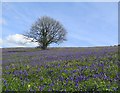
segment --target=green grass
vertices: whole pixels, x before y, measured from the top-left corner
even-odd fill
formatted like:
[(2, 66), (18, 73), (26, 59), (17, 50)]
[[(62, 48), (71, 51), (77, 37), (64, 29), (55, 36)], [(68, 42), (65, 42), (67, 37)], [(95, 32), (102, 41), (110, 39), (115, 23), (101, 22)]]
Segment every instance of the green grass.
[[(39, 91), (47, 91), (51, 90), (58, 91), (115, 91), (118, 87), (118, 82), (114, 80), (118, 72), (118, 67), (116, 62), (114, 61), (113, 60), (117, 58), (116, 54), (115, 54), (111, 57), (113, 57), (112, 61), (108, 61), (110, 60), (106, 57), (100, 59), (102, 60), (99, 63), (104, 64), (104, 67), (99, 66), (98, 64), (98, 62), (93, 63), (93, 61), (96, 59), (93, 57), (86, 58), (90, 60), (89, 63), (86, 59), (82, 62), (81, 62), (78, 60), (74, 60), (62, 62), (52, 62), (48, 63), (45, 65), (38, 66), (34, 66), (34, 67), (28, 64), (30, 62), (26, 61), (20, 64), (19, 62), (7, 64), (7, 65), (3, 67), (3, 73), (2, 78), (4, 79), (2, 85), (3, 86), (2, 89), (4, 91), (8, 90), (17, 91), (28, 91), (32, 90)], [(95, 74), (99, 74), (102, 72), (110, 79), (103, 79), (103, 78), (102, 74), (101, 76), (97, 78), (93, 78), (93, 77)], [(13, 73), (15, 71), (24, 71), (25, 69), (28, 75), (24, 74), (23, 73), (15, 76)], [(77, 81), (77, 84), (75, 80), (80, 76), (90, 77), (88, 79), (82, 80)], [(81, 70), (81, 67), (86, 67), (84, 66), (88, 67)], [(94, 65), (95, 65), (93, 68), (91, 67)], [(6, 67), (6, 66), (8, 66), (7, 70)], [(61, 78), (63, 79), (60, 79)], [(71, 79), (72, 78), (74, 79)]]

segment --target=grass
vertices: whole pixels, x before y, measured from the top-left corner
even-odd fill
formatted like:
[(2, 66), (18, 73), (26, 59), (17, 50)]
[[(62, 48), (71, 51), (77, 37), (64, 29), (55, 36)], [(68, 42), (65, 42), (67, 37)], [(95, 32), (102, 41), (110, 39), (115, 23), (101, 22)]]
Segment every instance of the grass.
[[(108, 59), (110, 58), (106, 56), (99, 59), (99, 61), (97, 60), (95, 56), (91, 56), (88, 58), (84, 58), (84, 60), (82, 62), (79, 60), (64, 61), (60, 62), (59, 61), (47, 63), (43, 65), (37, 66), (33, 66), (29, 65), (29, 60), (26, 60), (23, 62), (22, 63), (18, 62), (11, 63), (4, 65), (3, 69), (2, 80), (2, 90), (5, 91), (74, 91), (110, 91), (108, 92), (113, 91), (113, 92), (118, 90), (118, 82), (117, 84), (118, 76), (118, 68), (116, 58), (117, 60), (117, 54), (115, 53), (111, 53), (111, 59)], [(14, 57), (17, 59), (17, 56)]]

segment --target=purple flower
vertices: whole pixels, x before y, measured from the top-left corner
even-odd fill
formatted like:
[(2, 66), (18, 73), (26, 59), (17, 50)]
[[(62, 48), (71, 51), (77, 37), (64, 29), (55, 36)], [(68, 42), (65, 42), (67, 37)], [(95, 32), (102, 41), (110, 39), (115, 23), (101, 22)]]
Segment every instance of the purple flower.
[(7, 82), (3, 77), (2, 79), (5, 86), (8, 86)]
[(70, 80), (72, 81), (74, 78), (73, 77), (69, 77)]
[(109, 76), (108, 78), (105, 74), (103, 77), (104, 80), (109, 80)]
[(25, 76), (28, 76), (28, 74), (26, 70), (24, 70), (23, 73)]
[(60, 67), (60, 64), (58, 64), (58, 67)]
[(68, 83), (68, 79), (66, 79), (66, 83)]
[(119, 89), (118, 88), (114, 88), (116, 87), (112, 88), (114, 92), (115, 91)]
[(40, 81), (41, 81), (45, 78), (42, 77), (40, 77)]
[(76, 82), (75, 87), (77, 87), (78, 89), (79, 84), (77, 83)]
[(52, 91), (51, 87), (50, 89), (49, 87), (48, 91)]
[(21, 75), (20, 78), (21, 81), (23, 79)]
[(24, 79), (29, 82), (30, 80), (27, 78)]
[(59, 78), (60, 81), (63, 81), (64, 79), (61, 75)]
[(12, 73), (10, 72), (6, 72), (7, 75), (8, 73), (8, 75)]
[(51, 70), (47, 72), (50, 76), (53, 72), (53, 70)]
[(3, 79), (3, 83), (6, 83), (6, 81), (7, 80)]
[(7, 71), (9, 68), (9, 66), (4, 67), (6, 68)]
[(102, 75), (100, 74), (94, 74), (93, 76), (94, 78), (98, 78)]
[(20, 69), (19, 74), (22, 74), (22, 70), (21, 71)]
[(38, 89), (39, 87), (39, 91), (43, 91), (44, 87), (45, 86), (39, 86)]
[(48, 85), (53, 86), (54, 86), (54, 83), (52, 83)]
[(69, 71), (65, 70), (62, 72), (69, 73), (67, 72)]
[(75, 71), (77, 70), (73, 70), (73, 73), (77, 72)]

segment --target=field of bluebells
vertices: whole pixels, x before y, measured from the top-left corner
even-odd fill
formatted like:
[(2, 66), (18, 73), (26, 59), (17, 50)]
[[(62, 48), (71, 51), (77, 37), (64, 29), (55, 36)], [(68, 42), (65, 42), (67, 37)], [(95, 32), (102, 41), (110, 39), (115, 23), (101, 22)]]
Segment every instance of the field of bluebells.
[(6, 48), (2, 49), (2, 91), (74, 91), (109, 91), (114, 92), (118, 90), (118, 83), (119, 79), (118, 70), (118, 51), (117, 47), (104, 47), (84, 48), (80, 47), (82, 48), (50, 48), (46, 50), (41, 50), (37, 48)]

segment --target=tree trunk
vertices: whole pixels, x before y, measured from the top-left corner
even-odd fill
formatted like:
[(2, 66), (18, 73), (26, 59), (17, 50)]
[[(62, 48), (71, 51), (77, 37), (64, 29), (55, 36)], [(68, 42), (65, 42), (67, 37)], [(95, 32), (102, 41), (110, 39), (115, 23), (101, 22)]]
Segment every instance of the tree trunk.
[(45, 50), (47, 49), (47, 46), (43, 46), (42, 49)]
[(48, 45), (44, 43), (43, 44), (41, 47), (43, 50), (46, 50)]

